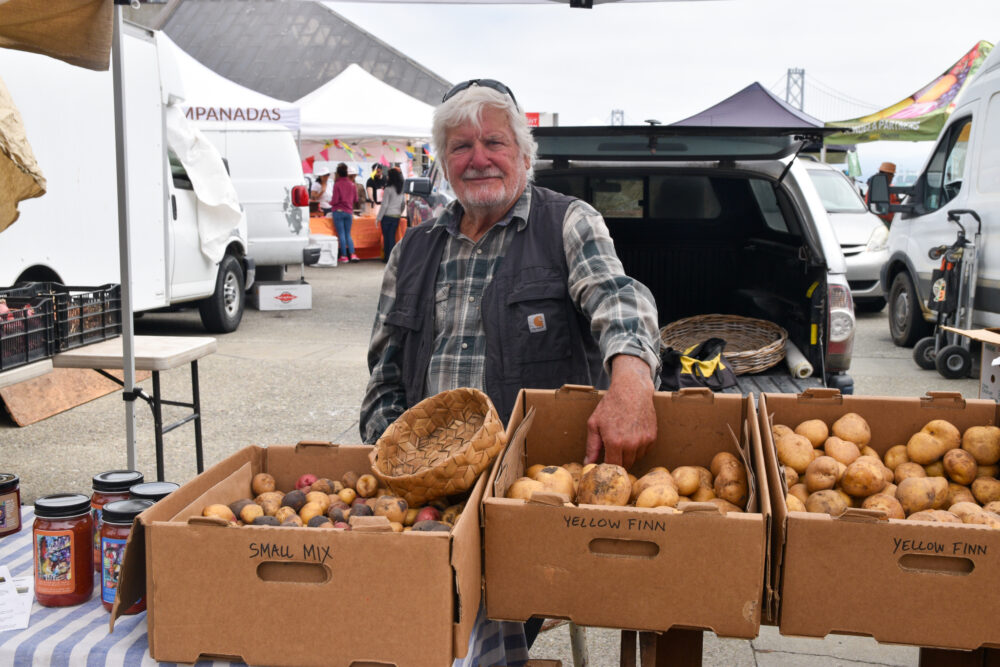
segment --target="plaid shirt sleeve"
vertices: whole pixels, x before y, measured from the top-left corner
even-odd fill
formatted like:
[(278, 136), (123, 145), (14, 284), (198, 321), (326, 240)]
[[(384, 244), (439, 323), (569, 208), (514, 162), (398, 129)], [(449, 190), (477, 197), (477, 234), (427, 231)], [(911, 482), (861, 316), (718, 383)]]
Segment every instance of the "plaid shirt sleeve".
[(395, 328), (386, 325), (385, 320), (395, 301), (399, 252), (392, 252), (385, 268), (378, 306), (368, 351), (368, 365), (371, 374), (362, 404), (360, 419), (360, 435), (364, 443), (373, 444), (390, 424), (394, 422), (406, 409), (405, 391), (402, 376), (400, 336)]
[(569, 270), (568, 286), (570, 295), (577, 307), (591, 322), (591, 330), (600, 347), (606, 370), (610, 377), (610, 360), (614, 355), (623, 354), (640, 357), (650, 366), (653, 382), (657, 387), (660, 361), (658, 320), (655, 300), (647, 287), (626, 275), (618, 257), (603, 217), (586, 202), (578, 200), (569, 206), (564, 220), (563, 235), (564, 249)]

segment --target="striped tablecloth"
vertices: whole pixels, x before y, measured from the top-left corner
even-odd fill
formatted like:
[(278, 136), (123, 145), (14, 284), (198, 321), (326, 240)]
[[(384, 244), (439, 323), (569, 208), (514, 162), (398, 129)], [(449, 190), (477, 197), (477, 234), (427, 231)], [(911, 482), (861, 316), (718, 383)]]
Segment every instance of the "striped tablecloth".
[[(86, 603), (71, 607), (47, 608), (34, 602), (28, 629), (0, 632), (0, 664), (18, 667), (33, 665), (48, 665), (74, 667), (161, 665), (175, 663), (159, 663), (151, 658), (148, 650), (146, 612), (122, 617), (116, 622), (114, 633), (108, 633), (109, 614), (100, 602), (100, 586), (95, 586), (94, 593)], [(522, 665), (528, 658), (521, 624), (487, 621), (481, 608), (476, 628), (471, 638), (467, 658), (455, 661), (454, 667), (473, 667), (501, 665)], [(32, 571), (31, 525), (35, 517), (30, 507), (22, 507), (23, 528), (20, 532), (0, 539), (0, 565), (7, 565), (13, 577), (30, 576)], [(200, 661), (196, 665), (240, 665), (244, 663)]]

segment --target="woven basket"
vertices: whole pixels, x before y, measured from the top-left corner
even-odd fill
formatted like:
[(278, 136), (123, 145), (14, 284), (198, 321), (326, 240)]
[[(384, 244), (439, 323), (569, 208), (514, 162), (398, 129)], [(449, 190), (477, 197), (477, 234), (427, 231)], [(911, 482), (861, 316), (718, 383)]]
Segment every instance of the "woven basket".
[(784, 358), (787, 333), (782, 327), (770, 321), (733, 315), (707, 314), (680, 319), (665, 326), (659, 331), (664, 345), (682, 351), (711, 337), (721, 338), (727, 342), (723, 355), (736, 375), (760, 372), (774, 366)]
[(437, 498), (462, 492), (472, 487), (480, 473), (487, 468), (506, 443), (505, 429), (492, 403), (485, 393), (476, 389), (462, 388), (443, 392), (423, 400), (405, 412), (382, 434), (370, 455), (373, 474), (395, 494), (403, 498), (413, 507)]

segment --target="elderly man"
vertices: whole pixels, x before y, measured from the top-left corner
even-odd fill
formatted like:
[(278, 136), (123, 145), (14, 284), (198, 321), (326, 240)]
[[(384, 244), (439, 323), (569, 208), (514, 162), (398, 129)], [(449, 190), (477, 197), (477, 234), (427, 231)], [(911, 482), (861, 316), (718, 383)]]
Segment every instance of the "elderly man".
[(451, 89), (435, 112), (432, 133), (437, 154), (457, 198), (438, 219), (405, 236), (388, 260), (369, 350), (370, 379), (362, 407), (360, 426), (363, 440), (372, 444), (401, 413), (424, 397), (467, 385), (485, 390), (506, 422), (520, 388), (554, 388), (569, 383), (608, 388), (588, 422), (587, 462), (597, 461), (603, 448), (604, 461), (630, 467), (656, 437), (656, 421), (652, 398), (659, 363), (656, 306), (649, 289), (625, 275), (602, 217), (589, 204), (530, 184), (537, 146), (510, 90), (498, 81), (470, 80)]

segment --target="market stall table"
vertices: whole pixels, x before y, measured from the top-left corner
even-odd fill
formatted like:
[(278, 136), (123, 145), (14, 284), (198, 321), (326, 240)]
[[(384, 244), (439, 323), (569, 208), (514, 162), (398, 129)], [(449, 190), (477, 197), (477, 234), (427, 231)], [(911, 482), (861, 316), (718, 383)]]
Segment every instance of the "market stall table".
[[(354, 216), (351, 231), (351, 236), (355, 246), (356, 253), (360, 259), (382, 259), (382, 232), (374, 214), (368, 215)], [(334, 235), (336, 234), (332, 220), (326, 217), (312, 216), (310, 220), (310, 233)], [(399, 242), (407, 230), (407, 222), (405, 217), (400, 219), (395, 240)]]
[[(198, 360), (216, 351), (216, 339), (211, 337), (134, 336), (135, 370), (152, 371), (153, 397), (137, 388), (135, 398), (140, 398), (149, 404), (154, 417), (157, 480), (164, 480), (163, 445), (163, 435), (168, 432), (190, 421), (194, 421), (197, 472), (201, 473), (204, 469), (202, 442)], [(104, 369), (123, 369), (123, 339), (116, 338), (58, 353), (52, 358), (52, 365), (57, 368), (93, 369), (121, 386), (123, 382)], [(184, 402), (162, 399), (159, 372), (190, 363), (192, 402)], [(170, 424), (164, 425), (162, 411), (164, 405), (178, 406), (191, 409), (191, 413)]]

